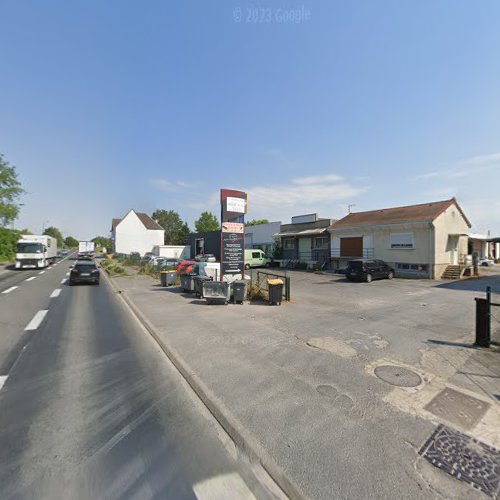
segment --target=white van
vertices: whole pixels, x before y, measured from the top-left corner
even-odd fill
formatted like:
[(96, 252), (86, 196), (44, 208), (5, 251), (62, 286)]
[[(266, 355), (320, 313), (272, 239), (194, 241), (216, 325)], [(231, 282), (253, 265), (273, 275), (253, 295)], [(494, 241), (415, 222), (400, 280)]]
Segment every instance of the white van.
[(256, 267), (269, 267), (271, 260), (266, 255), (264, 251), (260, 249), (245, 249), (245, 269)]

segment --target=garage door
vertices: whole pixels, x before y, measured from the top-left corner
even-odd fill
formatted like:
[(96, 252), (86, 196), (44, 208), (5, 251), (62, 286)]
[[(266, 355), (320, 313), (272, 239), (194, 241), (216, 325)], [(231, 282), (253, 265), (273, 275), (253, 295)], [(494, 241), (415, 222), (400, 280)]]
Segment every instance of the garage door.
[(347, 238), (340, 238), (340, 251), (342, 257), (363, 257), (363, 237), (349, 237)]

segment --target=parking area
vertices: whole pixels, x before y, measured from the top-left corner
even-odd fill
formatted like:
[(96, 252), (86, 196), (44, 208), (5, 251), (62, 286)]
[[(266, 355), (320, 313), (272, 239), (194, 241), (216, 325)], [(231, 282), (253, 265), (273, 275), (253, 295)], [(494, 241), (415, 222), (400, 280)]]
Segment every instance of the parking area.
[(500, 293), (500, 266), (481, 277), (458, 281), (440, 281), (407, 279), (379, 280), (368, 283), (349, 282), (343, 275), (310, 273), (301, 271), (286, 271), (291, 280), (291, 303), (285, 303), (279, 308), (275, 307), (263, 308), (249, 305), (244, 312), (254, 320), (259, 320), (304, 342), (323, 344), (333, 350), (337, 348), (366, 363), (384, 356), (410, 364), (420, 364), (425, 350), (433, 345), (445, 343), (472, 343), (474, 338), (475, 312), (474, 297), (483, 296), (487, 285), (491, 286), (493, 292)]

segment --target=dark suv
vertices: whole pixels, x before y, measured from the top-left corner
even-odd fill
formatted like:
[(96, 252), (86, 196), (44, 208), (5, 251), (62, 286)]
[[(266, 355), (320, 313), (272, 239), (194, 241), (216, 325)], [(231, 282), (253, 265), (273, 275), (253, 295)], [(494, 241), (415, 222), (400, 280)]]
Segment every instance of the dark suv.
[(98, 266), (92, 261), (77, 261), (72, 268), (70, 274), (69, 281), (69, 285), (71, 286), (78, 283), (91, 283), (99, 285), (100, 279), (100, 274)]
[(374, 279), (383, 278), (393, 279), (394, 275), (394, 269), (385, 262), (381, 260), (369, 259), (357, 259), (355, 260), (349, 261), (346, 271), (346, 277), (352, 281), (363, 281), (370, 282)]

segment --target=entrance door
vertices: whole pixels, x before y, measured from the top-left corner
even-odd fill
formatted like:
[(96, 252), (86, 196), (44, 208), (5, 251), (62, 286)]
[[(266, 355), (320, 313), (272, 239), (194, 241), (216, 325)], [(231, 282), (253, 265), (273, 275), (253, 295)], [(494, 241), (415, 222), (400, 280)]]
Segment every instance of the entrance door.
[(312, 252), (311, 248), (312, 240), (311, 238), (299, 238), (298, 248), (299, 250), (299, 260), (302, 261), (307, 261), (312, 259)]
[(458, 265), (458, 237), (456, 236), (449, 236), (450, 254), (450, 258), (452, 266), (453, 265)]

